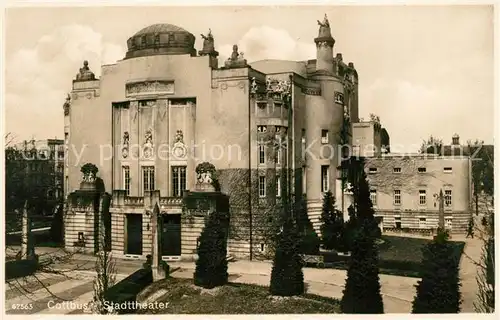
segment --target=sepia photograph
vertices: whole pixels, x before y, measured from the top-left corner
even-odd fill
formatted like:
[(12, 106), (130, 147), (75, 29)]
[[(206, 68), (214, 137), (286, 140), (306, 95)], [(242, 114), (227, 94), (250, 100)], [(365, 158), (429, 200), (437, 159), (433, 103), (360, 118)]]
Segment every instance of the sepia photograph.
[(494, 164), (495, 106), (495, 52), (496, 4), (360, 5), (330, 2), (318, 4), (220, 4), (208, 4), (100, 5), (96, 3), (12, 4), (4, 8), (3, 64), (4, 206), (5, 249), (4, 315), (193, 315), (430, 314), (495, 313)]

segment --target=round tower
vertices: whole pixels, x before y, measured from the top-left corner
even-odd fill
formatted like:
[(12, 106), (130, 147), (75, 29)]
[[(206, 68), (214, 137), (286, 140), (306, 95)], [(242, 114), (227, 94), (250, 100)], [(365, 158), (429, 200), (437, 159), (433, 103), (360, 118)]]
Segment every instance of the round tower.
[(331, 34), (330, 25), (326, 14), (325, 14), (323, 22), (317, 21), (320, 27), (318, 37), (314, 39), (316, 45), (317, 51), (317, 55), (316, 70), (324, 70), (328, 71), (333, 72), (333, 48), (335, 41)]

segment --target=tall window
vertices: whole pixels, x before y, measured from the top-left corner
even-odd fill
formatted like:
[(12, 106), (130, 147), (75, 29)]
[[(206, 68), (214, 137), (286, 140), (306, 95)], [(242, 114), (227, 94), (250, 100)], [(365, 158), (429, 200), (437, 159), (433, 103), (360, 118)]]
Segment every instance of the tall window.
[(420, 217), (419, 220), (419, 228), (426, 228), (427, 224), (426, 223), (426, 218), (424, 217)]
[(397, 205), (401, 205), (401, 190), (394, 190), (394, 195), (393, 193), (394, 200), (394, 204)]
[(445, 190), (445, 207), (451, 207), (452, 205), (452, 191), (450, 190)]
[(154, 166), (144, 166), (143, 168), (142, 166), (143, 178), (143, 189), (142, 187), (143, 192), (152, 191), (155, 189), (155, 170)]
[(186, 191), (186, 167), (184, 166), (173, 166), (172, 169), (172, 195), (175, 197), (181, 197), (185, 189)]
[(265, 146), (262, 144), (260, 144), (259, 147), (259, 164), (265, 164)]
[(276, 143), (277, 141), (276, 148), (276, 162), (277, 164), (281, 164), (282, 150), (282, 140), (281, 135), (277, 134), (276, 137)]
[(321, 143), (323, 144), (327, 144), (328, 142), (328, 130), (321, 130)]
[(329, 166), (321, 166), (321, 188), (322, 192), (326, 192), (329, 191)]
[(276, 186), (277, 190), (276, 191), (276, 195), (277, 197), (281, 197), (281, 176), (277, 175), (276, 178)]
[(419, 205), (424, 206), (422, 205), (426, 205), (426, 190), (419, 190)]
[(123, 187), (126, 192), (126, 195), (129, 196), (130, 194), (130, 170), (129, 166), (123, 166), (122, 169), (123, 183)]
[(266, 181), (265, 176), (259, 176), (259, 197), (264, 198), (262, 197), (266, 197)]
[(371, 191), (370, 189), (370, 199), (374, 207), (375, 206), (377, 205), (377, 191), (372, 189)]

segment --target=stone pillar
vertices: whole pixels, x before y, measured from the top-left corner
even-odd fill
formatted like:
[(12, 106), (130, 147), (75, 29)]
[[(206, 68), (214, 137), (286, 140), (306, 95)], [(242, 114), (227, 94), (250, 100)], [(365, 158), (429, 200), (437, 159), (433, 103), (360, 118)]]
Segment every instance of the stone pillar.
[(438, 226), (441, 230), (445, 230), (445, 226), (444, 211), (444, 197), (442, 189), (441, 189), (438, 197), (439, 199), (439, 222)]
[[(195, 221), (207, 221), (208, 215), (212, 213), (217, 213), (221, 218), (225, 217), (227, 227), (226, 234), (229, 229), (229, 197), (221, 192), (215, 189), (213, 179), (212, 172), (215, 172), (215, 167), (208, 163), (203, 163), (197, 166), (197, 182), (195, 185), (195, 191), (191, 192), (189, 191), (184, 194), (183, 204), (185, 212), (183, 221), (190, 220)], [(191, 234), (190, 239), (185, 241), (189, 243), (182, 242), (182, 252), (183, 258), (189, 259), (188, 255), (195, 259), (196, 259), (197, 253), (186, 252), (184, 248), (189, 247), (194, 247), (196, 243), (196, 239), (198, 235)]]
[(157, 281), (165, 278), (166, 276), (164, 266), (162, 259), (162, 253), (161, 246), (162, 242), (161, 235), (162, 237), (160, 218), (160, 212), (159, 207), (157, 202), (153, 208), (152, 217), (152, 224), (151, 228), (152, 232), (152, 263), (153, 281)]
[(30, 259), (34, 258), (34, 248), (32, 240), (31, 227), (31, 220), (29, 216), (28, 207), (28, 203), (29, 202), (25, 201), (22, 218), (22, 222), (21, 255), (21, 259)]

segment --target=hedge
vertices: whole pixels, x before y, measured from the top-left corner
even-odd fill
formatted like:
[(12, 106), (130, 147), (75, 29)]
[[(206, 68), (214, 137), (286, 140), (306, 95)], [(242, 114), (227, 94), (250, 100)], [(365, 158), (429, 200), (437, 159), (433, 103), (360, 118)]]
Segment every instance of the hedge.
[[(110, 288), (105, 292), (104, 297), (107, 302), (115, 304), (120, 303), (118, 304), (136, 301), (138, 295), (142, 290), (153, 282), (153, 276), (151, 268), (142, 268), (133, 273)], [(118, 312), (122, 314), (134, 313), (138, 311), (135, 309), (119, 309)]]
[(17, 260), (7, 261), (5, 264), (5, 280), (8, 280), (17, 278), (24, 277), (34, 274), (37, 270), (39, 265), (37, 260), (33, 259), (24, 259), (22, 260)]

